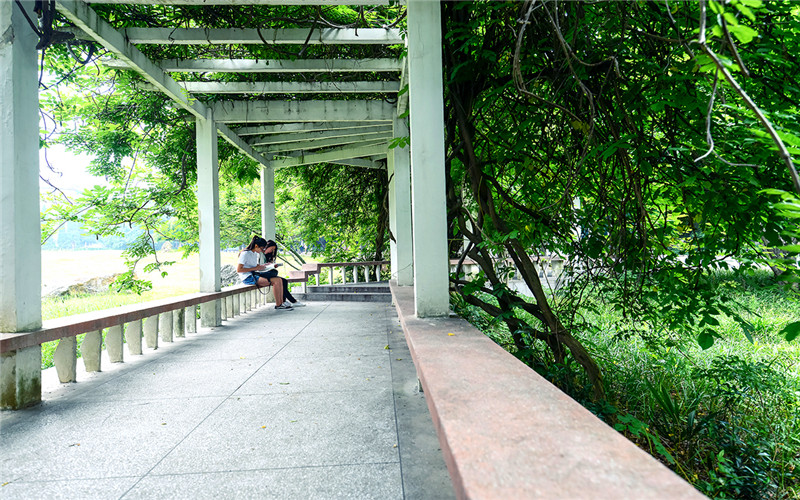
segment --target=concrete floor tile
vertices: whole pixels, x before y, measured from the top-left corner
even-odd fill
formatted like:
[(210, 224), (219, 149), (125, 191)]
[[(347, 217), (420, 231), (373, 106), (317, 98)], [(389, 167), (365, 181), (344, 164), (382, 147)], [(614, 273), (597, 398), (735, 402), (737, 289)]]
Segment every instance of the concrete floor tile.
[(273, 356), (285, 346), (289, 339), (284, 338), (274, 338), (265, 334), (252, 337), (245, 338), (226, 335), (197, 339), (193, 342), (184, 345), (178, 350), (172, 353), (169, 362), (206, 361), (267, 358)]
[(268, 362), (240, 387), (235, 394), (236, 396), (258, 394), (313, 392), (370, 391), (390, 389), (391, 385), (391, 373), (387, 354), (382, 353), (378, 356), (352, 355), (337, 357), (324, 356), (311, 358), (276, 357)]
[(140, 479), (136, 477), (123, 477), (121, 478), (95, 479), (48, 481), (31, 481), (27, 482), (17, 481), (3, 485), (0, 489), (0, 495), (5, 500), (28, 500), (32, 499), (65, 500), (79, 499), (84, 500), (96, 500), (115, 499), (119, 498), (135, 484)]
[[(397, 438), (391, 390), (377, 392), (292, 394), (265, 396), (242, 396), (229, 399), (154, 469), (153, 474), (169, 474), (193, 472), (211, 472), (293, 467), (398, 462)], [(235, 420), (238, 424), (232, 428), (227, 423)]]
[(108, 401), (131, 400), (144, 400), (175, 397), (218, 396), (224, 397), (230, 395), (264, 363), (264, 359), (244, 359), (229, 360), (172, 362), (167, 359), (151, 363), (134, 372), (118, 377), (114, 384), (103, 384), (81, 397), (91, 399), (99, 399)]
[(1, 456), (0, 461), (0, 483), (21, 481), (62, 480), (81, 478), (108, 478), (118, 476), (142, 475), (151, 468), (220, 404), (221, 398), (194, 398), (153, 401), (129, 402), (84, 401), (68, 403), (44, 404), (17, 414), (13, 420), (4, 420), (0, 441)]
[(385, 334), (377, 334), (373, 332), (365, 335), (335, 336), (324, 334), (313, 337), (299, 336), (288, 344), (277, 354), (277, 358), (297, 358), (301, 357), (314, 358), (333, 356), (337, 357), (353, 355), (378, 355), (385, 354), (387, 344), (387, 338)]
[(399, 464), (374, 464), (327, 467), (312, 467), (203, 474), (169, 475), (152, 475), (147, 477), (126, 495), (125, 499), (175, 498), (203, 500), (258, 498), (263, 500), (360, 499), (390, 500), (403, 498)]

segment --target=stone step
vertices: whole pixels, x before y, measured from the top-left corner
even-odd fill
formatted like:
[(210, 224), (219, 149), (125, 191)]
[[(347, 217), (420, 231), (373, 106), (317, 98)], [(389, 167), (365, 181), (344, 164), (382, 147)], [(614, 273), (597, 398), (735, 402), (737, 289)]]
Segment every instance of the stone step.
[(311, 302), (322, 301), (339, 301), (362, 302), (378, 302), (391, 303), (392, 299), (391, 293), (371, 292), (360, 293), (322, 292), (311, 292), (309, 293), (293, 293), (291, 294), (299, 300)]

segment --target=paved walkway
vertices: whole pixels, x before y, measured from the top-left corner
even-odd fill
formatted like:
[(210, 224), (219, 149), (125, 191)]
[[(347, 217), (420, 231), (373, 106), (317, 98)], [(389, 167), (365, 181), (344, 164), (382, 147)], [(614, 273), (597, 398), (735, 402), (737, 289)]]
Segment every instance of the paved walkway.
[(30, 410), (0, 413), (0, 497), (6, 500), (21, 498), (129, 499), (138, 498), (214, 498), (305, 499), (358, 498), (391, 499), (414, 498), (446, 499), (454, 496), (422, 394), (418, 392), (415, 370), (391, 304), (311, 302), (304, 308), (283, 312), (267, 306), (225, 322), (220, 328), (206, 329), (138, 357), (127, 356), (125, 364), (104, 365), (105, 372), (87, 375), (88, 380), (53, 387), (42, 404)]

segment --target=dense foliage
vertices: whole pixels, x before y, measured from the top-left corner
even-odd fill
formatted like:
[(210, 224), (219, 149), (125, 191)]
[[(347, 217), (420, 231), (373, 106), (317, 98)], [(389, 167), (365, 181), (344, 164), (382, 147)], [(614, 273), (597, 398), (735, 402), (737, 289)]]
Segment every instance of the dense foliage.
[[(673, 439), (679, 423), (659, 421), (658, 414), (642, 412), (619, 383), (622, 349), (606, 357), (608, 342), (631, 343), (658, 359), (700, 355), (699, 350), (736, 343), (739, 336), (755, 343), (758, 318), (736, 302), (742, 298), (714, 278), (716, 270), (733, 268), (734, 280), (742, 280), (757, 267), (768, 265), (786, 289), (779, 299), (797, 305), (797, 174), (792, 158), (800, 146), (798, 64), (795, 56), (800, 40), (800, 12), (793, 2), (732, 1), (728, 2), (461, 2), (444, 4), (448, 162), (448, 206), (453, 254), (479, 263), (478, 276), (453, 276), (458, 308), (487, 331), (500, 330), (509, 350), (669, 462), (679, 455), (678, 471), (713, 495), (747, 498), (796, 493), (799, 446), (795, 430), (788, 452), (776, 457), (777, 441), (746, 441), (755, 434), (767, 435), (769, 420), (797, 414), (797, 380), (773, 369), (784, 361), (721, 356), (697, 367), (701, 388), (689, 395), (682, 392), (690, 373), (669, 377), (655, 366), (635, 375), (648, 377), (647, 406), (667, 412), (670, 403), (689, 406), (673, 411), (677, 418), (710, 425), (702, 430), (704, 445), (686, 453), (685, 440)], [(778, 413), (747, 420), (762, 409), (742, 403), (750, 397), (739, 392), (726, 408), (711, 404), (743, 383), (742, 377), (783, 382), (775, 391), (764, 389)], [(568, 261), (560, 283), (547, 283), (548, 262), (559, 255)], [(784, 344), (798, 336), (797, 316), (776, 327)], [(528, 298), (509, 287), (509, 278), (518, 278), (531, 293)], [(784, 367), (797, 371), (797, 356)], [(778, 462), (780, 471), (764, 472)], [(758, 419), (758, 431), (746, 428)]]

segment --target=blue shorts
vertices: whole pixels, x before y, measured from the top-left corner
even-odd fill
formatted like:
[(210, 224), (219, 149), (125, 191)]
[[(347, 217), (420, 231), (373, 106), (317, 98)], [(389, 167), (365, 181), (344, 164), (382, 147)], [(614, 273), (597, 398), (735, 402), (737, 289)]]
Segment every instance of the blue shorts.
[(243, 281), (244, 284), (253, 285), (257, 284), (255, 275), (258, 275), (258, 277), (268, 279), (268, 280), (277, 276), (278, 275), (278, 271), (274, 269), (264, 272), (251, 272)]

